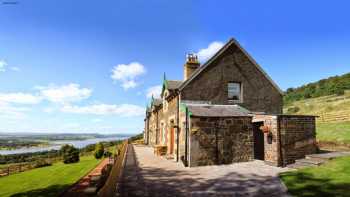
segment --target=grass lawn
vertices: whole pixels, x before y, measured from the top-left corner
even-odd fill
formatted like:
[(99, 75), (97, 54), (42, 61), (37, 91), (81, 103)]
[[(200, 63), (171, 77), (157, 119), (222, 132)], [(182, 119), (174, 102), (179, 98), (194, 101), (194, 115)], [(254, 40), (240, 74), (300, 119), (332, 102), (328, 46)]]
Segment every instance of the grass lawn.
[(289, 172), (283, 173), (280, 176), (283, 181), (292, 195), (297, 196), (350, 196), (350, 157), (344, 157), (335, 159), (319, 167), (307, 168)]
[(338, 123), (317, 123), (317, 127), (316, 129), (317, 135), (317, 139), (321, 141), (325, 141), (329, 142), (333, 141), (334, 142), (338, 142), (343, 143), (350, 144), (350, 122), (340, 122)]
[(83, 176), (95, 167), (101, 160), (97, 160), (92, 156), (85, 156), (80, 158), (81, 161), (79, 163), (71, 164), (64, 164), (61, 162), (53, 164), (52, 166), (35, 169), (17, 174), (12, 175), (5, 177), (0, 178), (0, 197), (11, 196), (34, 196), (38, 197), (43, 196), (56, 196), (65, 189), (73, 184)]

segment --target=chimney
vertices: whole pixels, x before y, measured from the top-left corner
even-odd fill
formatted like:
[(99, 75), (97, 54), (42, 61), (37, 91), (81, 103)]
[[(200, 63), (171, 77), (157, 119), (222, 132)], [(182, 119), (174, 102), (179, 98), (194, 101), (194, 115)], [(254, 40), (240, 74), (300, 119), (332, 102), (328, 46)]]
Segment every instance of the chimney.
[(190, 53), (186, 55), (186, 62), (184, 66), (184, 80), (187, 80), (192, 74), (196, 69), (200, 67), (200, 63), (199, 63), (197, 55), (193, 53)]

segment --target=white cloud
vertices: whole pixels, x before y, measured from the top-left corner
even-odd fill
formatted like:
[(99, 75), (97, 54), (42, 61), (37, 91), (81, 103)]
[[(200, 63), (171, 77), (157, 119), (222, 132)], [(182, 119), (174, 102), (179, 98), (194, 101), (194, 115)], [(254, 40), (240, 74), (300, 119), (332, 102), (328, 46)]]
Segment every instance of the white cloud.
[(4, 68), (8, 65), (6, 61), (4, 60), (0, 60), (0, 72), (2, 72), (6, 71), (6, 68)]
[(133, 88), (137, 86), (136, 78), (141, 75), (145, 73), (146, 73), (146, 71), (145, 67), (141, 64), (137, 62), (133, 62), (129, 64), (120, 64), (116, 66), (113, 67), (112, 72), (111, 78), (115, 81), (117, 81), (121, 82), (121, 86), (126, 90), (130, 88)]
[(203, 62), (207, 60), (211, 57), (218, 51), (223, 47), (224, 43), (217, 41), (213, 41), (215, 42), (210, 43), (208, 47), (203, 49), (200, 49), (197, 53), (199, 61), (203, 63)]
[(156, 85), (158, 86), (153, 86), (147, 89), (146, 93), (146, 97), (149, 98), (153, 97), (152, 96), (153, 94), (154, 98), (159, 98), (162, 90), (162, 86), (160, 85)]
[(15, 119), (13, 120), (22, 119), (26, 117), (26, 116), (24, 112), (26, 112), (30, 110), (29, 108), (23, 107), (17, 107), (13, 106), (8, 103), (2, 102), (0, 102), (0, 118), (3, 119)]
[(78, 123), (68, 123), (64, 125), (64, 127), (69, 128), (79, 128), (80, 126), (80, 124)]
[(21, 71), (21, 69), (19, 67), (13, 66), (9, 68), (12, 69), (10, 70), (17, 72)]
[(61, 111), (64, 112), (69, 113), (84, 114), (105, 115), (115, 115), (127, 117), (136, 116), (140, 116), (144, 114), (144, 108), (136, 105), (128, 104), (115, 105), (101, 104), (97, 104), (93, 105), (81, 106), (76, 106), (66, 105), (61, 108)]
[(130, 88), (134, 88), (138, 85), (137, 84), (135, 81), (131, 80), (132, 81), (128, 81), (122, 82), (122, 87), (126, 90)]
[(42, 100), (41, 97), (30, 94), (24, 93), (0, 93), (0, 102), (8, 103), (25, 104), (36, 104), (40, 102)]
[(53, 113), (55, 110), (56, 109), (51, 107), (47, 107), (43, 109), (44, 112), (49, 113)]
[(36, 88), (40, 90), (40, 93), (43, 97), (52, 102), (59, 103), (67, 103), (79, 101), (86, 99), (90, 97), (92, 93), (92, 90), (87, 88), (80, 88), (80, 86), (81, 85), (72, 83), (70, 84), (61, 86), (51, 85), (50, 85), (46, 87), (38, 87)]
[(93, 119), (92, 122), (96, 123), (104, 121), (101, 119), (95, 118), (97, 119)]

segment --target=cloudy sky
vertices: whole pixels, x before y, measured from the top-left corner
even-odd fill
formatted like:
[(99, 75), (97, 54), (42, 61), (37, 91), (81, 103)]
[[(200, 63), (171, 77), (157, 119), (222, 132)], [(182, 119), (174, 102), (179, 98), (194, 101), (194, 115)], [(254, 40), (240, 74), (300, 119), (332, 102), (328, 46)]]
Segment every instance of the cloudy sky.
[(130, 0), (126, 1), (107, 0), (103, 1), (69, 0), (0, 0), (0, 132), (92, 132), (115, 133), (137, 133), (142, 132), (144, 109), (151, 95), (158, 94), (164, 71), (169, 79), (182, 79), (185, 54), (189, 52), (196, 52), (202, 63), (219, 49), (230, 37), (236, 38), (276, 82), (283, 89), (297, 86), (326, 77), (350, 71), (350, 21), (349, 4), (344, 1), (333, 1), (328, 4), (324, 1), (263, 1), (198, 1)]

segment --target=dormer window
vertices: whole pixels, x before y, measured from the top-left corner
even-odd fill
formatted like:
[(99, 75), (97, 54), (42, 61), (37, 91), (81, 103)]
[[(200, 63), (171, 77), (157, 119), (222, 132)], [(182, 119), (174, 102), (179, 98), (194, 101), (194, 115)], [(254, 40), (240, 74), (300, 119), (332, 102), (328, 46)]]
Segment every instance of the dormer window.
[(233, 82), (229, 82), (228, 85), (228, 100), (230, 101), (237, 102), (241, 102), (242, 100), (241, 83)]

